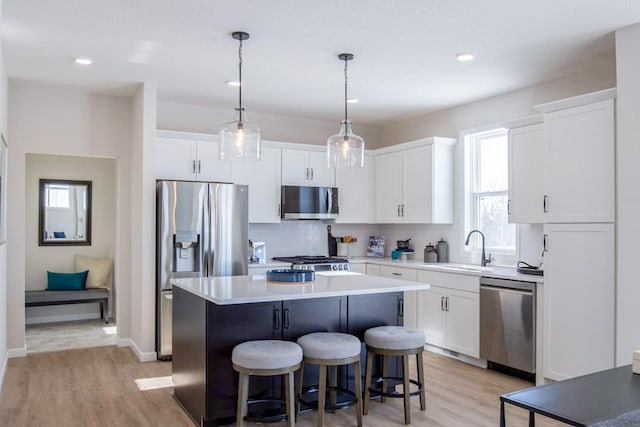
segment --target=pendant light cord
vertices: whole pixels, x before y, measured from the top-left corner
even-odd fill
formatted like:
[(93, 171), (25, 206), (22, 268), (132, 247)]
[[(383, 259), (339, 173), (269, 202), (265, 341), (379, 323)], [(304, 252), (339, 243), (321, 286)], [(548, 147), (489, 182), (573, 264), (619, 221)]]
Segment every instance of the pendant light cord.
[(348, 101), (347, 103), (348, 98), (347, 95), (348, 75), (347, 71), (348, 65), (348, 59), (345, 59), (344, 76), (345, 80), (344, 87), (345, 98), (344, 96), (345, 102), (345, 123), (347, 122), (348, 118), (348, 113), (347, 109)]
[[(239, 60), (238, 68), (239, 72), (239, 102), (238, 111), (242, 111), (243, 110), (242, 103), (242, 46), (243, 42), (242, 38), (240, 38), (239, 43), (239, 48), (238, 52)], [(240, 115), (240, 121), (242, 117)]]

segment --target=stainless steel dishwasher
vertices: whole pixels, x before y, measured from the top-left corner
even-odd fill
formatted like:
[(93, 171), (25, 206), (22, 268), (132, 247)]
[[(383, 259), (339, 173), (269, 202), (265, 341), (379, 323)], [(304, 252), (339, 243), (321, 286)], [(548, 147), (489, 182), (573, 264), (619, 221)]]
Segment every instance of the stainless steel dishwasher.
[(504, 367), (514, 368), (531, 374), (535, 374), (536, 332), (536, 318), (535, 283), (502, 279), (481, 277), (480, 282), (480, 357), (490, 362), (496, 363)]

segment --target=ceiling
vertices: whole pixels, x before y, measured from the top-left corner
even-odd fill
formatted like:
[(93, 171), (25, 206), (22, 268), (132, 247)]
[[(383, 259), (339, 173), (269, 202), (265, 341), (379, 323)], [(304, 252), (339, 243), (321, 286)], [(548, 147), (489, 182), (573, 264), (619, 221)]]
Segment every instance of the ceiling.
[[(232, 108), (237, 104), (237, 90), (224, 82), (237, 79), (238, 44), (229, 34), (238, 29), (252, 34), (243, 49), (243, 96), (247, 110), (339, 121), (342, 115), (343, 89), (343, 63), (337, 59), (337, 53), (350, 52), (356, 56), (349, 64), (349, 96), (361, 100), (349, 108), (352, 121), (375, 125), (412, 115), (443, 109), (565, 76), (614, 59), (614, 30), (640, 21), (640, 3), (636, 0), (320, 0), (138, 0), (116, 1), (94, 0), (3, 0), (2, 40), (8, 77), (78, 85), (125, 96), (135, 82), (156, 81), (159, 99)], [(455, 61), (456, 53), (471, 50), (477, 58), (468, 64)], [(94, 60), (91, 66), (79, 66), (72, 61), (82, 55)]]

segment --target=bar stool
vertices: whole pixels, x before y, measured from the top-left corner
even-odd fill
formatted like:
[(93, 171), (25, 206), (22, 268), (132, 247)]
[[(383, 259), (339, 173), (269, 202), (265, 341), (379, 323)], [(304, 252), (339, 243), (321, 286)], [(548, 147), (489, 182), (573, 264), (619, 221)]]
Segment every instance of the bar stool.
[(317, 426), (323, 426), (326, 400), (327, 380), (327, 367), (335, 367), (343, 365), (354, 364), (355, 389), (353, 393), (355, 399), (357, 422), (358, 427), (362, 427), (362, 392), (360, 356), (361, 350), (361, 343), (359, 339), (349, 334), (326, 332), (318, 332), (305, 335), (299, 338), (297, 342), (302, 348), (304, 357), (300, 374), (298, 391), (302, 402), (302, 383), (305, 364), (314, 364), (319, 366), (318, 405)]
[(245, 342), (235, 346), (232, 352), (232, 359), (233, 367), (239, 374), (237, 413), (237, 426), (246, 426), (245, 419), (248, 409), (248, 397), (249, 379), (250, 375), (263, 376), (287, 375), (285, 383), (287, 426), (295, 426), (294, 411), (295, 407), (294, 386), (294, 372), (300, 368), (303, 356), (301, 347), (295, 343), (278, 340), (259, 340)]
[[(368, 414), (368, 405), (371, 391), (378, 392), (371, 386), (372, 366), (375, 354), (381, 355), (383, 366), (382, 377), (376, 380), (380, 385), (381, 402), (386, 397), (404, 397), (404, 405), (405, 424), (410, 424), (410, 396), (420, 395), (420, 410), (425, 411), (425, 401), (423, 355), (425, 340), (425, 335), (421, 330), (396, 326), (382, 326), (368, 329), (365, 333), (365, 341), (367, 353), (365, 380), (364, 414)], [(402, 378), (392, 377), (387, 377), (385, 356), (402, 356), (403, 372)], [(385, 391), (385, 384), (386, 380), (402, 380), (403, 386), (403, 393)], [(409, 356), (416, 354), (418, 381), (411, 380), (409, 373)], [(416, 391), (410, 393), (410, 383), (419, 387)]]

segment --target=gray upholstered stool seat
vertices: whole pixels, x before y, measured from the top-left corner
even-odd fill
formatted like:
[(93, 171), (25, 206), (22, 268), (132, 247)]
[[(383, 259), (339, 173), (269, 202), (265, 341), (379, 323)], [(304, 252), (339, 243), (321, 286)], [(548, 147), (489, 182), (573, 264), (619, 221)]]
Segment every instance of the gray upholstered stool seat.
[(365, 343), (370, 346), (378, 349), (397, 350), (411, 349), (416, 348), (423, 347), (425, 343), (425, 335), (423, 331), (417, 329), (394, 326), (381, 326), (368, 329), (365, 333)]
[[(358, 427), (362, 427), (362, 394), (361, 375), (355, 375), (355, 388), (353, 392), (339, 389), (354, 397), (345, 404), (336, 405), (338, 388), (336, 383), (337, 373), (337, 366), (354, 364), (354, 372), (361, 373), (360, 363), (361, 343), (357, 337), (348, 334), (332, 332), (316, 332), (300, 337), (296, 342), (302, 347), (304, 355), (303, 364), (296, 393), (300, 401), (309, 404), (302, 397), (302, 388), (304, 365), (308, 363), (319, 366), (319, 381), (317, 391), (318, 395), (317, 408), (317, 423), (318, 427), (323, 427), (327, 388), (331, 395), (330, 408), (346, 407), (355, 401)], [(333, 387), (327, 387), (327, 368), (333, 369)]]
[(262, 340), (258, 341), (251, 341), (240, 344), (234, 347), (232, 354), (232, 364), (251, 370), (254, 369), (259, 370), (280, 369), (290, 367), (300, 363), (303, 357), (303, 353), (301, 348), (298, 344), (291, 342), (276, 340)]
[(360, 354), (361, 350), (361, 343), (359, 339), (352, 335), (341, 333), (336, 333), (320, 332), (318, 333), (313, 333), (300, 337), (297, 342), (303, 350), (304, 356), (308, 358), (323, 359), (341, 359), (353, 357)]
[[(424, 384), (424, 371), (422, 354), (424, 350), (425, 336), (423, 331), (416, 329), (397, 326), (381, 326), (368, 329), (364, 335), (367, 352), (367, 358), (365, 374), (365, 389), (364, 414), (368, 414), (368, 407), (371, 390), (380, 393), (382, 403), (386, 397), (402, 397), (404, 401), (405, 424), (410, 424), (410, 396), (420, 395), (420, 408), (423, 412), (426, 408)], [(395, 357), (402, 357), (402, 378), (388, 377), (385, 358), (390, 356)], [(373, 360), (376, 355), (380, 356), (383, 368), (382, 377), (374, 379), (380, 386), (379, 390), (373, 389), (371, 385), (373, 369)], [(411, 380), (409, 372), (409, 355), (416, 355), (417, 373), (418, 380)], [(387, 380), (402, 380), (403, 392), (388, 392)], [(418, 388), (414, 392), (410, 391), (411, 384)]]
[(287, 426), (295, 426), (294, 411), (295, 407), (294, 384), (294, 372), (300, 368), (303, 357), (302, 349), (296, 343), (276, 340), (259, 340), (246, 342), (235, 346), (232, 352), (232, 361), (234, 369), (239, 373), (238, 400), (237, 409), (237, 426), (244, 426), (248, 408), (248, 397), (249, 379), (250, 375), (262, 376), (287, 375), (285, 383)]

